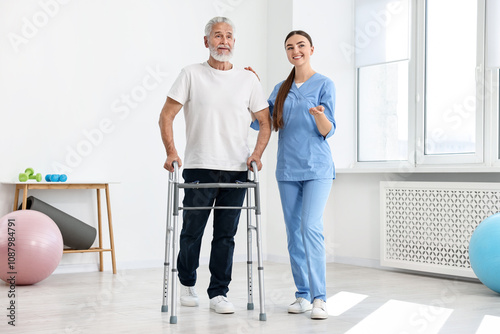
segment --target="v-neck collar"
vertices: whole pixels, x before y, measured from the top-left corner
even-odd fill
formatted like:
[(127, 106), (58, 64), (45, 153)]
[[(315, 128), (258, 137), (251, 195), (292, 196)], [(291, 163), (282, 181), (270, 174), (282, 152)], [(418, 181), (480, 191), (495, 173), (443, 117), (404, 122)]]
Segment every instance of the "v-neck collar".
[(301, 83), (300, 82), (300, 87), (296, 85), (298, 84), (294, 81), (294, 84), (295, 88), (300, 89), (302, 87), (312, 79), (310, 78), (312, 78), (318, 73), (316, 72), (305, 81)]

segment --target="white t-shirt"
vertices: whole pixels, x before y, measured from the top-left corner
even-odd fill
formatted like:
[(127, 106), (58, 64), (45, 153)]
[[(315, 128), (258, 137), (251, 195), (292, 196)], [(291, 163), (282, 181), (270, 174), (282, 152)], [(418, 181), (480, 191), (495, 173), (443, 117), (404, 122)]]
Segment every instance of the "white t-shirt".
[(197, 168), (234, 171), (243, 171), (247, 170), (246, 161), (250, 154), (247, 141), (249, 128), (252, 121), (251, 113), (257, 112), (268, 107), (267, 100), (263, 93), (262, 87), (255, 74), (247, 70), (235, 68), (225, 71), (215, 69), (205, 62), (200, 64), (194, 64), (184, 68), (169, 91), (168, 96), (183, 105), (186, 125), (186, 145), (184, 161), (184, 168)]

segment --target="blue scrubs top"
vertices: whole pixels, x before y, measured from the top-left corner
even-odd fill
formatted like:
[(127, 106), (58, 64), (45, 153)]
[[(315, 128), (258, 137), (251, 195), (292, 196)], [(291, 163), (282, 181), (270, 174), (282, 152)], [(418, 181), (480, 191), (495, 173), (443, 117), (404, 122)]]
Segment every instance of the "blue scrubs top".
[[(277, 181), (301, 181), (326, 178), (335, 179), (335, 169), (329, 144), (326, 139), (332, 136), (336, 128), (334, 116), (335, 98), (335, 87), (333, 81), (325, 76), (316, 73), (299, 87), (293, 83), (284, 104), (283, 116), (284, 126), (279, 132), (276, 174)], [(333, 125), (330, 131), (324, 138), (319, 132), (313, 116), (309, 113), (309, 109), (320, 105), (325, 107), (324, 113)], [(277, 94), (282, 82), (276, 85), (268, 100), (270, 112), (272, 114)]]

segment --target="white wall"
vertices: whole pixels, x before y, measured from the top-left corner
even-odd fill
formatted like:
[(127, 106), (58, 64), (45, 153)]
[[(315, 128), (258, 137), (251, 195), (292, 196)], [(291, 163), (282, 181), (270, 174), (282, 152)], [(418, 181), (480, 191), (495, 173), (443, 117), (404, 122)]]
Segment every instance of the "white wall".
[[(275, 85), (285, 79), (291, 70), (291, 66), (287, 60), (283, 44), (285, 36), (293, 29), (293, 0), (276, 0), (274, 1), (268, 1), (268, 15), (267, 56), (268, 69), (267, 74), (268, 78), (267, 91), (268, 96), (272, 91)], [(267, 242), (266, 255), (269, 260), (284, 262), (288, 261), (286, 234), (278, 188), (274, 173), (277, 160), (276, 158), (277, 146), (277, 133), (273, 132), (268, 146), (266, 150), (266, 156), (267, 158), (264, 170), (267, 175), (267, 186), (265, 189), (267, 200), (267, 210), (263, 212), (265, 216), (264, 222), (266, 234), (271, 242)]]

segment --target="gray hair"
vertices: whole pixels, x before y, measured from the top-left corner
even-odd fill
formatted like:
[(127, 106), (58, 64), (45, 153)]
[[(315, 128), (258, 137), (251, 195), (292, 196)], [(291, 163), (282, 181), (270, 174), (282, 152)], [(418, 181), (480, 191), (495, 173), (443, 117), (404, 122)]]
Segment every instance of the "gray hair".
[(205, 35), (208, 39), (209, 38), (212, 31), (214, 25), (218, 23), (225, 23), (229, 24), (232, 28), (233, 32), (233, 37), (235, 33), (235, 27), (233, 23), (230, 19), (226, 17), (222, 17), (218, 16), (213, 18), (206, 24), (205, 29)]

